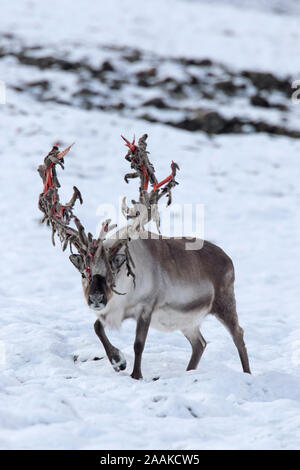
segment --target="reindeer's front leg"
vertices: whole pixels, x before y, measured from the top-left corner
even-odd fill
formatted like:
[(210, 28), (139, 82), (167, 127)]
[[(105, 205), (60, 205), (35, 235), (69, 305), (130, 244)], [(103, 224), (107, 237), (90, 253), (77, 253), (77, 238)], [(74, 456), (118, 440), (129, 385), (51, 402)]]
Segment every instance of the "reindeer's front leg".
[(126, 361), (121, 351), (112, 345), (107, 337), (103, 325), (99, 319), (94, 323), (94, 328), (95, 332), (103, 345), (106, 352), (107, 356), (113, 367), (116, 372), (118, 372), (121, 370), (125, 370), (126, 366)]
[(145, 314), (144, 312), (137, 318), (136, 334), (134, 346), (135, 357), (134, 364), (133, 373), (132, 371), (131, 377), (135, 379), (142, 379), (141, 366), (142, 355), (144, 348), (146, 339), (148, 332), (151, 319), (151, 313)]

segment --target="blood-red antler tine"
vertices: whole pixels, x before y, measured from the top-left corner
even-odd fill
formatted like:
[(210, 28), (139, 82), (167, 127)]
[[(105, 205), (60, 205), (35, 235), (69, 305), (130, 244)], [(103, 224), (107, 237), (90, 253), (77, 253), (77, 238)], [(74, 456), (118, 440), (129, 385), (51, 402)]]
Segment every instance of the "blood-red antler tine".
[(133, 140), (131, 144), (130, 141), (128, 141), (125, 137), (121, 135), (121, 136), (126, 143), (125, 145), (133, 152), (134, 152), (136, 147), (135, 144), (135, 137), (134, 135)]
[(75, 142), (72, 143), (72, 144), (67, 147), (62, 151), (55, 156), (59, 159), (62, 159), (70, 150), (72, 146), (73, 146)]

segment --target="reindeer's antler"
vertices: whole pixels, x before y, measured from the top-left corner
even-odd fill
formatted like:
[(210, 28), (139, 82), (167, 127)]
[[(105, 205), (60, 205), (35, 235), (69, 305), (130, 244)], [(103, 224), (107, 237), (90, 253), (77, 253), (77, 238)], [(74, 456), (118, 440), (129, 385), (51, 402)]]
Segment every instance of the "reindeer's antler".
[(45, 214), (41, 222), (46, 222), (47, 225), (51, 225), (52, 229), (52, 241), (55, 245), (54, 236), (57, 232), (63, 247), (64, 251), (68, 244), (73, 245), (79, 250), (86, 249), (86, 246), (81, 246), (82, 239), (77, 231), (69, 226), (71, 219), (74, 218), (73, 209), (77, 199), (82, 203), (82, 199), (80, 191), (75, 186), (71, 200), (65, 205), (61, 205), (59, 200), (58, 189), (60, 185), (57, 177), (55, 165), (58, 164), (64, 169), (64, 162), (63, 158), (69, 151), (73, 144), (60, 153), (58, 146), (55, 144), (44, 160), (44, 164), (39, 166), (38, 171), (44, 183), (44, 189), (39, 198), (39, 209)]
[[(176, 173), (179, 167), (176, 163), (172, 161), (171, 166), (171, 174), (166, 178), (160, 182), (156, 180), (154, 167), (148, 157), (149, 152), (146, 150), (147, 146), (147, 134), (144, 134), (139, 140), (137, 147), (134, 138), (132, 144), (122, 136), (126, 142), (129, 150), (125, 157), (131, 164), (131, 168), (136, 171), (126, 174), (124, 178), (127, 184), (129, 178), (140, 178), (139, 198), (139, 202), (132, 201), (133, 206), (130, 209), (126, 204), (126, 198), (123, 199), (122, 208), (123, 215), (128, 219), (134, 219), (131, 224), (131, 232), (137, 232), (142, 229), (144, 225), (152, 219), (156, 222), (157, 227), (159, 232), (160, 222), (157, 204), (160, 198), (165, 195), (168, 197), (167, 206), (171, 204), (171, 189), (178, 184), (175, 180)], [(139, 209), (142, 204), (146, 209), (142, 215)], [(149, 181), (152, 186), (152, 190), (148, 192)]]
[[(60, 202), (58, 191), (60, 187), (56, 172), (56, 164), (60, 165), (64, 170), (64, 157), (70, 150), (73, 144), (60, 152), (57, 143), (44, 159), (44, 163), (38, 167), (38, 171), (43, 181), (44, 186), (43, 191), (40, 195), (38, 204), (39, 208), (44, 214), (42, 221), (52, 228), (52, 242), (55, 246), (55, 235), (56, 233), (61, 241), (63, 252), (69, 244), (71, 254), (74, 246), (83, 259), (88, 279), (91, 271), (91, 267), (103, 253), (107, 271), (107, 281), (111, 288), (117, 293), (114, 289), (115, 285), (115, 274), (112, 268), (111, 258), (125, 243), (125, 248), (127, 272), (134, 277), (133, 271), (130, 266), (133, 266), (127, 245), (127, 240), (122, 240), (122, 243), (112, 249), (104, 249), (103, 243), (109, 231), (115, 228), (116, 224), (112, 224), (110, 219), (104, 221), (98, 239), (94, 239), (91, 233), (86, 234), (85, 230), (80, 221), (73, 212), (74, 206), (77, 200), (82, 204), (83, 200), (80, 192), (77, 187), (73, 187), (73, 196), (67, 204), (63, 205)], [(76, 228), (69, 226), (73, 220)]]
[[(88, 249), (88, 240), (83, 227), (78, 219), (73, 215), (73, 208), (78, 198), (82, 205), (82, 197), (80, 192), (77, 187), (73, 186), (73, 195), (70, 201), (64, 205), (60, 203), (58, 191), (60, 184), (57, 177), (55, 165), (58, 164), (64, 169), (64, 156), (71, 150), (72, 144), (60, 152), (58, 145), (55, 144), (44, 160), (44, 163), (38, 167), (38, 171), (43, 180), (44, 186), (43, 192), (39, 197), (39, 209), (44, 213), (43, 222), (52, 227), (52, 242), (55, 244), (54, 234), (57, 233), (62, 245), (64, 251), (69, 244), (71, 252), (73, 244), (82, 255), (86, 253)], [(77, 230), (69, 226), (72, 219), (74, 219)]]

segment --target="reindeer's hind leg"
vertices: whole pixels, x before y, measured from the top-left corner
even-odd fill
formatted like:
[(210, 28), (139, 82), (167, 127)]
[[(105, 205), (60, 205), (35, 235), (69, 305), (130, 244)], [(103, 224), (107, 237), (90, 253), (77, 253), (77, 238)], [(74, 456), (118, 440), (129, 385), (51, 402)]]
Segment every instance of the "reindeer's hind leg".
[(196, 369), (198, 365), (205, 348), (207, 343), (206, 342), (201, 333), (198, 327), (192, 330), (186, 330), (182, 331), (185, 337), (187, 338), (190, 343), (192, 347), (192, 354), (188, 365), (186, 371)]
[(242, 365), (244, 373), (251, 373), (250, 369), (248, 356), (246, 347), (244, 342), (243, 335), (243, 329), (240, 327), (236, 310), (236, 305), (233, 287), (226, 295), (216, 299), (212, 308), (212, 312), (221, 323), (227, 328), (231, 335), (235, 345), (238, 351)]
[(95, 332), (103, 345), (106, 352), (107, 356), (113, 367), (116, 372), (126, 369), (126, 361), (121, 351), (112, 345), (107, 337), (103, 325), (99, 319), (94, 323), (94, 328)]

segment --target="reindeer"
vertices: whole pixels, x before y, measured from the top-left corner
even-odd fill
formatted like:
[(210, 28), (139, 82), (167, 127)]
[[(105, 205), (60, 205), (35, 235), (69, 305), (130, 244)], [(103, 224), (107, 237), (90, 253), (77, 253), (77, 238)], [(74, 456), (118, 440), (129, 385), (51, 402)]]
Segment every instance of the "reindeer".
[[(132, 208), (127, 207), (125, 197), (122, 204), (122, 211), (129, 222), (126, 227), (115, 233), (113, 237), (107, 238), (107, 234), (116, 227), (108, 220), (104, 221), (98, 238), (94, 239), (91, 233), (87, 233), (79, 220), (72, 212), (77, 198), (82, 204), (82, 196), (75, 186), (72, 199), (65, 205), (60, 204), (58, 192), (59, 184), (55, 169), (57, 163), (63, 168), (64, 158), (71, 146), (61, 152), (55, 145), (38, 169), (45, 187), (39, 198), (39, 208), (44, 214), (42, 221), (52, 226), (52, 243), (57, 232), (64, 251), (69, 244), (71, 252), (70, 260), (81, 274), (83, 291), (88, 305), (96, 312), (97, 318), (94, 328), (115, 371), (126, 369), (126, 361), (121, 351), (111, 344), (105, 332), (105, 327), (119, 328), (124, 319), (131, 318), (136, 319), (136, 332), (134, 344), (135, 359), (131, 378), (142, 379), (141, 365), (142, 355), (150, 326), (163, 331), (181, 331), (191, 345), (192, 351), (187, 370), (196, 369), (207, 344), (200, 331), (201, 323), (208, 314), (214, 315), (229, 331), (239, 354), (244, 373), (251, 373), (246, 347), (243, 338), (243, 329), (239, 326), (234, 290), (234, 267), (232, 261), (221, 248), (207, 241), (198, 241), (202, 249), (186, 250), (186, 244), (191, 239), (181, 238), (169, 238), (146, 231), (145, 226), (151, 219), (156, 221), (158, 232), (160, 224), (157, 203), (164, 194), (168, 196), (168, 206), (171, 202), (171, 190), (177, 183), (175, 178), (178, 165), (172, 161), (172, 173), (158, 184), (153, 166), (148, 159), (146, 134), (139, 139), (138, 145), (125, 139), (128, 149), (126, 157), (135, 171), (124, 176), (127, 183), (130, 178), (140, 178), (139, 202), (132, 201)], [(73, 219), (76, 229), (69, 225)], [(148, 193), (149, 181), (153, 189)], [(73, 253), (72, 247), (76, 247), (77, 253)]]

